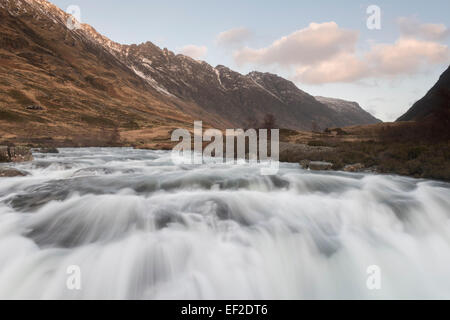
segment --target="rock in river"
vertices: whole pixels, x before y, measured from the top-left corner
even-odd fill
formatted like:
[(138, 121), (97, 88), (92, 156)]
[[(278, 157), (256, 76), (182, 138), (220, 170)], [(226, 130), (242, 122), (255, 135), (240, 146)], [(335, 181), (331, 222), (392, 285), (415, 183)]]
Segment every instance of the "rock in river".
[(31, 148), (19, 146), (15, 147), (5, 146), (0, 146), (0, 162), (19, 162), (32, 161), (33, 159), (32, 153), (30, 149)]
[(3, 168), (0, 167), (0, 177), (12, 177), (25, 176), (29, 175), (29, 173), (12, 168), (7, 167)]
[(312, 170), (331, 170), (333, 165), (333, 164), (329, 162), (317, 161), (312, 161), (308, 163), (308, 168)]
[(352, 164), (346, 165), (343, 169), (344, 171), (349, 172), (358, 172), (364, 169), (365, 168), (363, 164), (359, 163), (355, 163), (357, 164)]

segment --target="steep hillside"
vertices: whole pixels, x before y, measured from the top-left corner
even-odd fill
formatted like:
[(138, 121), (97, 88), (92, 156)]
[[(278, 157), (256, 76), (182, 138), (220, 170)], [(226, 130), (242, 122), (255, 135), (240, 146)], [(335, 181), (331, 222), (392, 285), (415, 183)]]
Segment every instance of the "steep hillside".
[(402, 121), (423, 120), (429, 118), (434, 118), (442, 120), (444, 118), (449, 120), (450, 116), (450, 65), (440, 77), (436, 84), (432, 87), (424, 97), (416, 102), (405, 114), (400, 117), (397, 121)]
[[(2, 140), (12, 139), (45, 140), (50, 138), (60, 140), (84, 140), (81, 144), (91, 142), (95, 136), (105, 140), (114, 135), (115, 130), (121, 131), (166, 125), (190, 124), (192, 119), (183, 113), (175, 103), (167, 99), (113, 55), (88, 32), (93, 30), (85, 24), (81, 30), (69, 31), (66, 26), (68, 15), (45, 1), (10, 1), (0, 0), (0, 131)], [(30, 105), (40, 105), (42, 109), (28, 110)]]
[(149, 42), (138, 45), (122, 45), (112, 41), (95, 31), (91, 26), (84, 24), (79, 29), (71, 30), (66, 26), (70, 16), (45, 0), (0, 0), (0, 141), (43, 141), (50, 140), (78, 145), (126, 142), (146, 144), (146, 140), (166, 139), (171, 129), (178, 127), (192, 127), (192, 120), (202, 120), (208, 125), (220, 128), (242, 127), (259, 122), (268, 114), (273, 114), (279, 127), (292, 129), (309, 130), (313, 128), (338, 127), (357, 124), (347, 111), (337, 111), (297, 88), (292, 82), (272, 74), (253, 72), (245, 76), (222, 66), (213, 67), (206, 63), (160, 48)]

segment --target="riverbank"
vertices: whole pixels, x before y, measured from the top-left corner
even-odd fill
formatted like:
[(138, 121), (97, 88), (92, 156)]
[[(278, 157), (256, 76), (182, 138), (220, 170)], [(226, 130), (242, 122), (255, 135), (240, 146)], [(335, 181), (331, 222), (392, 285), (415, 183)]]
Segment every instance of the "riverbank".
[[(396, 174), (410, 177), (440, 180), (450, 182), (450, 146), (448, 142), (435, 145), (417, 144), (408, 144), (400, 143), (389, 145), (373, 141), (351, 142), (337, 144), (333, 143), (322, 142), (323, 146), (317, 146), (299, 143), (280, 142), (280, 161), (290, 163), (299, 163), (304, 169), (319, 170), (329, 170), (353, 172), (369, 172), (385, 174)], [(24, 150), (23, 155), (16, 159), (23, 161), (32, 161), (31, 149), (26, 147), (20, 147), (15, 150)], [(315, 162), (329, 163), (331, 165), (312, 166)], [(158, 148), (143, 148), (155, 151)], [(20, 162), (7, 160), (1, 162)]]
[(417, 178), (434, 179), (450, 182), (450, 146), (449, 142), (443, 142), (438, 144), (430, 145), (423, 143), (396, 143), (388, 145), (381, 142), (371, 141), (337, 143), (327, 143), (325, 140), (320, 142), (328, 148), (297, 144), (286, 144), (280, 154), (280, 161), (287, 162), (294, 162), (306, 165), (311, 161), (318, 161), (330, 163), (332, 164), (330, 169), (339, 171), (364, 172), (373, 172), (387, 174), (395, 174)]
[[(280, 162), (299, 163), (305, 168), (357, 172), (373, 172), (387, 174), (395, 174), (417, 178), (432, 179), (450, 182), (450, 140), (448, 136), (448, 129), (440, 127), (433, 123), (423, 123), (406, 122), (402, 123), (384, 123), (374, 125), (327, 129), (321, 132), (309, 132), (280, 129)], [(114, 138), (102, 139), (94, 137), (92, 139), (72, 137), (68, 139), (42, 139), (36, 138), (32, 141), (20, 140), (15, 143), (26, 147), (19, 150), (28, 150), (32, 148), (86, 147), (132, 147), (137, 149), (160, 150), (171, 150), (177, 143), (170, 140), (173, 128), (164, 127), (157, 130), (117, 132)], [(310, 166), (311, 161), (328, 163)], [(0, 162), (2, 162), (2, 157), (0, 152)]]
[(372, 172), (387, 174), (395, 174), (417, 178), (434, 179), (450, 182), (450, 142), (448, 129), (433, 122), (416, 123), (411, 121), (402, 123), (385, 123), (376, 125), (329, 129), (322, 132), (302, 132), (287, 130), (282, 130), (280, 136), (280, 161), (288, 162), (321, 161), (333, 163), (332, 169), (349, 171)]

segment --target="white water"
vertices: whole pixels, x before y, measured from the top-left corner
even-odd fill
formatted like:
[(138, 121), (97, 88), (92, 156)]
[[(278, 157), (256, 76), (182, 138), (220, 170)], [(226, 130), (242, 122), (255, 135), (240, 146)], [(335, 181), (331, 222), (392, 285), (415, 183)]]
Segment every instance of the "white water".
[[(169, 152), (143, 151), (127, 149), (64, 149), (57, 155), (37, 155), (33, 163), (15, 165), (32, 173), (26, 177), (0, 179), (0, 298), (84, 299), (218, 299), (391, 298), (450, 298), (450, 184), (392, 176), (334, 173), (315, 173), (302, 170), (296, 164), (283, 164), (275, 177), (260, 176), (259, 167), (250, 165), (194, 167), (172, 165)], [(67, 268), (70, 264), (81, 267), (81, 290), (67, 290)], [(366, 268), (377, 264), (381, 270), (381, 290), (368, 290)]]

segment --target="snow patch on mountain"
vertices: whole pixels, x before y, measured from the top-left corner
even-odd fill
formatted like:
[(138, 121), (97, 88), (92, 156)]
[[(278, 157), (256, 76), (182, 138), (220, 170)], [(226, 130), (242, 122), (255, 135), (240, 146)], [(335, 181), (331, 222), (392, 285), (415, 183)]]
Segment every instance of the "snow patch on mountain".
[(164, 94), (168, 96), (176, 98), (173, 94), (172, 94), (166, 89), (160, 85), (159, 85), (157, 81), (155, 80), (150, 76), (146, 75), (142, 72), (138, 70), (137, 70), (134, 66), (130, 68), (134, 71), (134, 73), (143, 79), (148, 83), (155, 89), (159, 92)]

